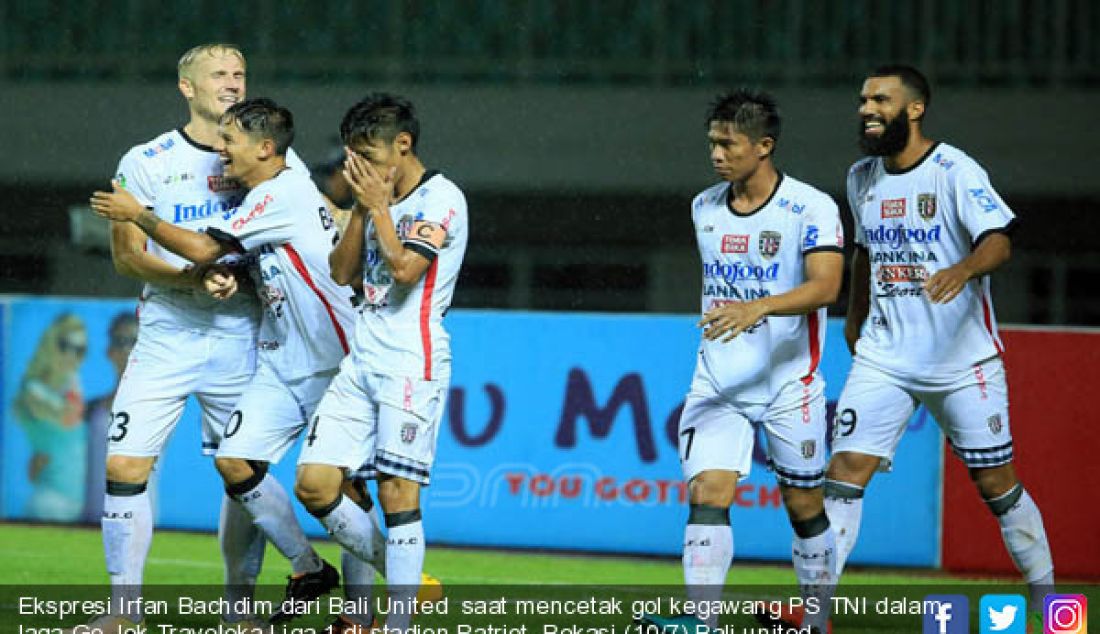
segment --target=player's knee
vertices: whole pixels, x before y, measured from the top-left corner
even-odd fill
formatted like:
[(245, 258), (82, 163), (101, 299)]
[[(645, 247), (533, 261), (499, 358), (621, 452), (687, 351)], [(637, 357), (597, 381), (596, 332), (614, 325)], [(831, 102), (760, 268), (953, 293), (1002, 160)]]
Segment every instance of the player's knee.
[(854, 452), (845, 451), (836, 453), (831, 458), (826, 474), (826, 479), (856, 485), (860, 487), (866, 487), (880, 463), (881, 457)]
[(106, 470), (107, 481), (124, 483), (139, 484), (147, 482), (153, 466), (153, 458), (116, 455), (107, 456)]
[(703, 471), (692, 478), (689, 487), (690, 500), (691, 504), (723, 508), (728, 508), (732, 505), (736, 492), (736, 487), (739, 476), (738, 472), (716, 471)]
[(363, 509), (368, 512), (373, 511), (373, 501), (367, 488), (364, 480), (360, 478), (353, 478), (345, 480), (341, 488), (344, 495), (353, 501)]
[(419, 508), (419, 484), (413, 481), (397, 477), (386, 477), (379, 480), (378, 489), (378, 496), (379, 502), (386, 513), (396, 513)]
[(781, 486), (780, 491), (791, 523), (809, 520), (818, 516), (824, 511), (824, 498), (822, 488), (802, 488), (786, 486)]
[(305, 506), (312, 511), (330, 505), (334, 499), (339, 497), (342, 478), (340, 470), (334, 467), (327, 468), (312, 465), (299, 468), (294, 488), (296, 497)]
[(254, 472), (248, 461), (239, 458), (219, 457), (215, 457), (215, 466), (222, 478), (227, 485), (231, 485), (246, 481), (254, 475)]
[(969, 472), (971, 478), (983, 499), (989, 500), (1002, 496), (1019, 483), (1011, 463), (994, 467), (971, 468)]

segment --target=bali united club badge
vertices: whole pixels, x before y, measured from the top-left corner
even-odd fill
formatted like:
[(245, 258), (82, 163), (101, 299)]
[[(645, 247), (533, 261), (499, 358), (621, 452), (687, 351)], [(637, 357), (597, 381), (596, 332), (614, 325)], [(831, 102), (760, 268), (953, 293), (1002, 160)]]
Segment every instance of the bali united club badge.
[(761, 231), (759, 239), (759, 250), (762, 256), (770, 259), (778, 252), (781, 242), (781, 233), (774, 231)]

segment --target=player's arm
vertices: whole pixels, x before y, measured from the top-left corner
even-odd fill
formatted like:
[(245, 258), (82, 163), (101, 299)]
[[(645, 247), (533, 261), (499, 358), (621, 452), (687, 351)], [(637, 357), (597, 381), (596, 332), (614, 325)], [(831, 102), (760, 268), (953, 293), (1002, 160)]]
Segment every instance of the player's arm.
[(348, 285), (357, 282), (362, 283), (362, 255), (366, 223), (365, 217), (366, 213), (357, 203), (351, 211), (346, 225), (341, 231), (340, 239), (329, 255), (330, 274), (334, 281), (342, 285)]
[(178, 268), (145, 251), (146, 236), (140, 228), (130, 222), (111, 222), (111, 251), (113, 264), (117, 272), (129, 277), (163, 286), (182, 288), (193, 288), (196, 284), (196, 279), (189, 271)]
[(946, 303), (952, 301), (963, 289), (970, 280), (982, 277), (994, 271), (1010, 259), (1011, 253), (1011, 240), (1004, 232), (992, 231), (981, 237), (969, 256), (952, 266), (938, 271), (925, 283), (925, 291), (932, 303)]
[(390, 217), (389, 204), (393, 189), (393, 172), (382, 175), (367, 161), (353, 153), (349, 153), (344, 172), (355, 195), (357, 206), (368, 210), (378, 238), (381, 255), (396, 283), (407, 285), (415, 283), (423, 276), (446, 236), (446, 230), (436, 223), (422, 222), (414, 223), (408, 243), (402, 242)]
[(769, 315), (802, 315), (835, 302), (842, 284), (843, 272), (843, 254), (832, 250), (808, 252), (804, 258), (806, 280), (800, 285), (784, 293), (748, 302), (734, 302), (717, 307), (707, 312), (698, 324), (705, 329), (704, 337), (713, 341), (724, 335), (723, 342), (728, 342), (745, 330)]
[(225, 253), (226, 249), (222, 244), (207, 235), (180, 228), (170, 223), (166, 223), (144, 206), (129, 192), (119, 187), (117, 181), (112, 181), (113, 192), (96, 191), (91, 198), (91, 206), (95, 213), (118, 223), (132, 223), (147, 235), (167, 249), (186, 259), (199, 263), (213, 261)]
[(850, 352), (854, 356), (861, 329), (869, 314), (870, 303), (869, 282), (871, 274), (870, 261), (867, 250), (863, 246), (857, 244), (853, 252), (850, 270), (850, 280), (849, 299), (844, 331), (844, 336)]

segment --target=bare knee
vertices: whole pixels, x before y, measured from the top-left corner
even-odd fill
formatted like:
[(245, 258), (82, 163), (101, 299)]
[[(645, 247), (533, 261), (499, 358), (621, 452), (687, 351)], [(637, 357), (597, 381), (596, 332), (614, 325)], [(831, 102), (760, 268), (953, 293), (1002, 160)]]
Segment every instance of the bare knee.
[(822, 487), (812, 488), (802, 488), (786, 486), (779, 486), (789, 518), (793, 522), (801, 522), (815, 518), (824, 512), (824, 499)]
[(994, 467), (970, 468), (969, 473), (971, 478), (983, 499), (990, 500), (997, 498), (1008, 492), (1018, 484), (1018, 481), (1012, 463), (1002, 465)]
[(721, 508), (729, 508), (732, 504), (736, 494), (736, 488), (740, 473), (733, 471), (707, 470), (701, 472), (692, 478), (689, 487), (691, 504), (711, 506)]
[(106, 476), (108, 481), (133, 484), (142, 484), (148, 481), (155, 459), (151, 457), (140, 457), (117, 455), (108, 455), (106, 465)]
[(218, 457), (215, 460), (215, 466), (226, 485), (231, 485), (243, 483), (251, 478), (255, 475), (255, 471), (249, 462), (240, 458)]
[(419, 509), (419, 501), (420, 487), (419, 483), (399, 477), (388, 476), (378, 478), (378, 495), (379, 501), (385, 513), (390, 514)]
[(826, 474), (827, 479), (863, 487), (867, 486), (881, 462), (881, 457), (861, 453), (845, 451), (834, 454), (831, 459)]
[(366, 487), (366, 483), (362, 479), (356, 478), (345, 479), (341, 487), (342, 493), (366, 511), (371, 511), (373, 508), (373, 502), (369, 492)]
[(318, 511), (331, 504), (339, 497), (341, 485), (343, 481), (343, 471), (337, 467), (326, 465), (304, 465), (299, 467), (294, 488), (296, 496), (306, 508), (312, 511)]

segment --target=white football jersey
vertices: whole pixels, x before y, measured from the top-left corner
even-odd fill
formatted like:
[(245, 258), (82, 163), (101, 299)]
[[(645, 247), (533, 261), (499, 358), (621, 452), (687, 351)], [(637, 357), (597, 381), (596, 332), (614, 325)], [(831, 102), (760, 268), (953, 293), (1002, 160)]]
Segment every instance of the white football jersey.
[[(382, 374), (419, 377), (428, 380), (449, 378), (451, 357), (448, 334), (443, 326), (443, 317), (451, 302), (467, 244), (467, 207), (465, 197), (455, 184), (438, 172), (427, 171), (417, 186), (400, 202), (390, 207), (390, 214), (402, 243), (432, 260), (428, 269), (416, 283), (409, 285), (396, 284), (382, 256), (373, 222), (367, 223), (363, 255), (363, 280), (364, 304), (355, 332), (353, 354), (357, 364)], [(418, 230), (428, 226), (440, 227), (447, 233), (442, 247), (437, 249), (432, 243), (417, 238)]]
[(993, 188), (985, 171), (965, 153), (945, 143), (938, 143), (915, 166), (901, 173), (888, 172), (881, 157), (868, 157), (854, 164), (848, 175), (847, 190), (855, 224), (855, 242), (866, 249), (871, 268), (869, 313), (857, 345), (857, 354), (874, 365), (900, 375), (952, 375), (1003, 351), (994, 315), (988, 276), (969, 282), (957, 297), (947, 304), (932, 304), (923, 291), (925, 282), (938, 271), (960, 262), (988, 233), (1008, 231), (1015, 216)]
[(323, 198), (306, 171), (288, 168), (252, 189), (239, 207), (228, 211), (208, 232), (217, 239), (227, 241), (249, 255), (249, 267), (264, 310), (259, 333), (259, 357), (285, 382), (319, 373), (335, 370), (349, 349), (355, 317), (354, 290), (332, 281), (328, 257), (338, 237), (336, 224)]
[[(223, 166), (218, 154), (212, 147), (197, 143), (185, 134), (181, 128), (164, 133), (146, 143), (131, 148), (120, 161), (116, 175), (122, 186), (164, 221), (192, 230), (198, 230), (237, 206), (246, 193), (238, 183), (223, 177)], [(201, 292), (147, 284), (141, 296), (139, 317), (142, 324), (156, 324), (169, 327), (211, 330), (233, 335), (254, 336), (259, 322), (259, 306), (255, 299), (245, 294), (224, 302), (216, 300)], [(175, 266), (182, 267), (190, 263), (148, 239), (146, 251)], [(307, 171), (300, 159), (292, 151), (288, 153), (288, 163)]]
[[(735, 213), (728, 205), (731, 185), (724, 181), (702, 192), (693, 201), (692, 216), (703, 265), (702, 314), (729, 302), (746, 302), (787, 292), (805, 283), (805, 256), (816, 251), (843, 251), (843, 234), (837, 205), (827, 194), (782, 173), (776, 190), (762, 206), (750, 214)], [(702, 339), (697, 371), (706, 373), (724, 396), (748, 403), (770, 403), (783, 386), (795, 380), (809, 380), (816, 370), (824, 347), (827, 310), (823, 307), (808, 314), (795, 316), (768, 316), (728, 343)]]

